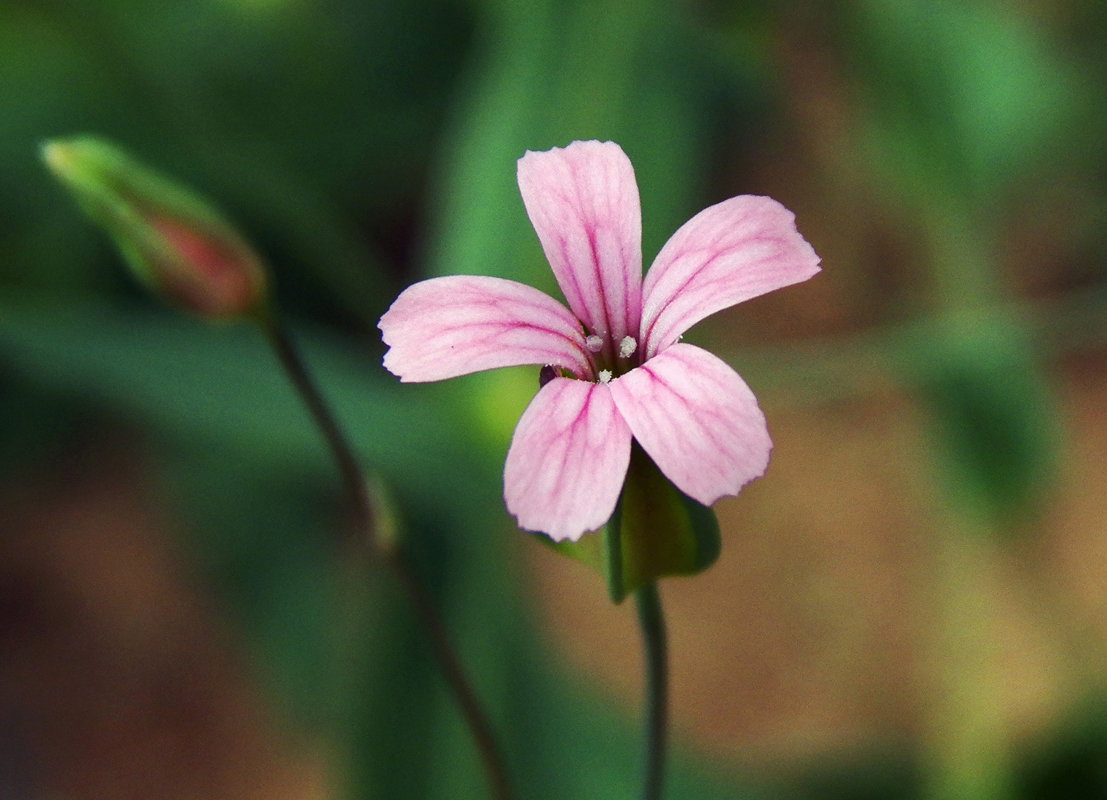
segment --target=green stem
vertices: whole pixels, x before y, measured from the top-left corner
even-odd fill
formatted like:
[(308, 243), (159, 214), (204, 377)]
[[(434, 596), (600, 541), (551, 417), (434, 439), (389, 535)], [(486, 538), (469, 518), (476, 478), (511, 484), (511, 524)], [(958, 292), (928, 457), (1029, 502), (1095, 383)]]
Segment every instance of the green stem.
[(365, 542), (375, 553), (380, 555), (407, 595), (429, 639), (443, 674), (462, 712), (483, 762), (492, 795), (497, 800), (511, 800), (512, 796), (502, 758), (489, 722), (450, 642), (445, 628), (431, 600), (397, 548), (382, 547), (375, 534), (373, 509), (369, 499), (365, 478), (349, 445), (287, 331), (272, 314), (264, 322), (264, 330), (278, 357), (319, 428), (339, 468), (348, 494), (353, 503)]
[(663, 614), (656, 583), (649, 583), (635, 591), (635, 599), (643, 640), (646, 668), (646, 741), (645, 766), (642, 796), (643, 800), (659, 800), (662, 792), (668, 721), (668, 675), (666, 634)]
[(271, 316), (265, 321), (265, 332), (283, 367), (303, 400), (312, 418), (320, 430), (339, 469), (348, 497), (352, 502), (367, 545), (376, 548), (374, 513), (369, 499), (366, 482), (352, 450), (333, 415), (318, 389), (287, 330), (275, 317)]

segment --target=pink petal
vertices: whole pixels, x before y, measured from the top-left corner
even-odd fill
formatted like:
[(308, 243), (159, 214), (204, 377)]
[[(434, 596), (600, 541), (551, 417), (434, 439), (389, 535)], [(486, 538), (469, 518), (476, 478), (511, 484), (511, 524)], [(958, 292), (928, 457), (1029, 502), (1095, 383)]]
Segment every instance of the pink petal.
[(574, 142), (564, 149), (555, 148), (546, 152), (527, 152), (518, 162), (517, 178), (524, 204), (552, 269), (570, 307), (591, 333), (603, 337), (605, 353), (611, 360), (624, 336), (638, 336), (641, 305), (641, 216), (639, 196), (631, 162), (616, 143)]
[(556, 377), (540, 390), (523, 414), (516, 428), (506, 460), (504, 475), (506, 505), (522, 529), (545, 532), (555, 540), (577, 540), (586, 532), (598, 529), (606, 523), (614, 510), (629, 465), (631, 433), (616, 409), (608, 385)]
[(494, 277), (447, 276), (416, 283), (404, 291), (381, 318), (378, 326), (389, 349), (384, 358), (384, 366), (404, 382), (435, 381), (492, 368), (523, 365), (553, 365), (563, 367), (584, 378), (592, 377), (592, 369), (579, 322), (562, 304), (533, 287)]
[(643, 288), (643, 315), (641, 329), (645, 358), (651, 357), (674, 342), (693, 325), (711, 314), (767, 292), (808, 279), (819, 271), (819, 258), (795, 228), (794, 214), (769, 197), (739, 196), (707, 208), (683, 225), (664, 246), (646, 275)]
[(737, 494), (742, 486), (765, 473), (772, 445), (764, 418), (750, 389), (735, 371), (711, 353), (688, 344), (676, 344), (610, 384), (615, 403), (636, 439), (661, 470), (684, 493), (708, 506), (723, 496)]

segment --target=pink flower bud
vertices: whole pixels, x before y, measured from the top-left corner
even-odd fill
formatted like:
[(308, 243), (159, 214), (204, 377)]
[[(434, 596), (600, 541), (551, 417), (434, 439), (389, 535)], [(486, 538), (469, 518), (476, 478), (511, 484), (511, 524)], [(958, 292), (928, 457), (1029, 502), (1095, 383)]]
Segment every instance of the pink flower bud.
[(132, 271), (152, 291), (171, 304), (210, 320), (231, 319), (262, 314), (267, 308), (266, 278), (260, 259), (243, 238), (207, 202), (190, 191), (141, 164), (112, 144), (85, 136), (74, 140), (46, 142), (42, 151), (47, 166), (76, 199), (83, 210), (112, 236)]

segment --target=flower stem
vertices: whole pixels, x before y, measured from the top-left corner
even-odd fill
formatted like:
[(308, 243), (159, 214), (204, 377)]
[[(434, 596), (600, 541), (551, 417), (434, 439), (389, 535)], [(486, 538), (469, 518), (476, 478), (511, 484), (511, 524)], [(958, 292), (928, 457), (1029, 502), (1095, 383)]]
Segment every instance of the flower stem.
[(404, 559), (400, 547), (383, 547), (375, 534), (373, 509), (369, 499), (365, 478), (348, 443), (310, 374), (293, 341), (280, 321), (271, 315), (264, 323), (264, 330), (279, 359), (320, 430), (338, 466), (349, 497), (353, 504), (365, 543), (374, 554), (382, 558), (408, 597), (429, 639), (440, 667), (466, 721), (484, 765), (492, 796), (498, 800), (511, 800), (512, 795), (503, 762), (488, 719), (466, 676), (433, 603)]
[(306, 405), (311, 417), (318, 427), (339, 469), (348, 497), (353, 503), (355, 512), (367, 544), (376, 549), (374, 514), (369, 498), (365, 479), (349, 445), (337, 422), (318, 389), (288, 332), (277, 318), (270, 316), (265, 322), (265, 332), (283, 367)]
[(646, 667), (646, 742), (645, 765), (642, 796), (643, 800), (659, 800), (662, 792), (668, 721), (668, 674), (666, 634), (663, 614), (656, 583), (649, 583), (635, 591), (635, 601), (642, 633)]

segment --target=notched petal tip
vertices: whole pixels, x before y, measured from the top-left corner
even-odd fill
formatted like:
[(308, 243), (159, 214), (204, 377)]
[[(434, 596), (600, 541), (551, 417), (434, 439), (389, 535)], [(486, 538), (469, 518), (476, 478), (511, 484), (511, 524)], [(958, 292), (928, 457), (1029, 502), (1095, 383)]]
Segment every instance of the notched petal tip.
[(547, 150), (541, 151), (526, 150), (523, 156), (517, 160), (520, 170), (524, 161), (535, 162), (550, 158), (573, 157), (586, 157), (629, 160), (620, 145), (612, 141), (586, 140), (576, 140), (563, 147), (553, 147)]

